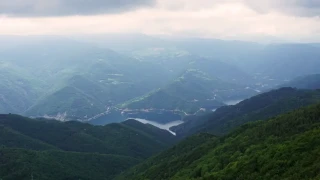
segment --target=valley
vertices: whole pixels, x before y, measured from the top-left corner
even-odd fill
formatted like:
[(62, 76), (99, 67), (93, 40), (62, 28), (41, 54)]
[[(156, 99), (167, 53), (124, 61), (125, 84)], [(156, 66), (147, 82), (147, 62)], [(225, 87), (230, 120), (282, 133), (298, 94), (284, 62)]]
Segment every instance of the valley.
[(118, 36), (101, 36), (97, 38), (89, 36), (80, 37), (46, 36), (23, 36), (6, 43), (10, 44), (0, 51), (0, 179), (7, 180), (23, 179), (60, 180), (132, 180), (191, 180), (219, 179), (223, 180), (244, 179), (310, 179), (319, 179), (319, 154), (320, 72), (319, 67), (320, 49), (319, 45), (290, 43), (276, 44), (262, 44), (249, 42), (208, 39), (179, 38), (175, 39), (144, 36), (118, 40)]
[[(170, 58), (163, 61), (151, 61), (147, 59), (154, 59), (153, 54), (149, 54), (141, 60), (129, 57), (108, 49), (66, 38), (58, 37), (39, 38), (31, 42), (32, 37), (25, 37), (15, 42), (15, 49), (21, 49), (20, 54), (15, 54), (11, 48), (1, 52), (0, 70), (5, 71), (11, 69), (9, 74), (1, 73), (5, 80), (0, 87), (2, 100), (0, 106), (0, 113), (14, 113), (32, 117), (39, 117), (56, 118), (63, 121), (69, 120), (90, 121), (101, 121), (104, 113), (108, 115), (108, 108), (132, 111), (131, 115), (121, 119), (117, 112), (112, 114), (116, 119), (105, 119), (105, 124), (122, 121), (128, 118), (150, 118), (154, 121), (168, 121), (181, 119), (183, 116), (200, 112), (204, 109), (215, 109), (227, 104), (223, 102), (247, 98), (260, 92), (263, 88), (256, 86), (250, 76), (236, 67), (220, 61), (201, 58), (190, 54), (173, 54)], [(143, 112), (138, 112), (142, 109), (151, 110), (158, 114), (165, 112), (162, 117), (152, 113), (147, 115)], [(233, 74), (225, 75), (222, 71), (234, 72)], [(194, 86), (203, 89), (192, 90)], [(23, 49), (24, 46), (30, 46), (27, 50)], [(168, 115), (171, 111), (175, 111), (173, 115)], [(183, 92), (184, 98), (178, 95)], [(42, 49), (42, 54), (37, 52)], [(16, 89), (10, 94), (11, 89)], [(64, 46), (56, 46), (61, 43)], [(214, 67), (213, 70), (206, 67)], [(240, 83), (234, 83), (238, 79)], [(13, 99), (19, 97), (18, 101)], [(173, 51), (180, 51), (178, 48)], [(179, 114), (181, 118), (177, 118)]]

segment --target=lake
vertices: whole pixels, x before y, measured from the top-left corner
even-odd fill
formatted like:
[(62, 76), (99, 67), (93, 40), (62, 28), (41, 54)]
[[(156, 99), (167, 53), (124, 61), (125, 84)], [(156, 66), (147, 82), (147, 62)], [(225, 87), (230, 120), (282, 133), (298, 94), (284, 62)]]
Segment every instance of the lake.
[(174, 135), (176, 135), (176, 133), (175, 133), (169, 129), (171, 128), (171, 127), (179, 125), (184, 123), (183, 121), (179, 120), (174, 121), (167, 123), (163, 124), (148, 120), (144, 119), (134, 119), (144, 124), (149, 124), (157, 127), (161, 129), (166, 130), (173, 134)]

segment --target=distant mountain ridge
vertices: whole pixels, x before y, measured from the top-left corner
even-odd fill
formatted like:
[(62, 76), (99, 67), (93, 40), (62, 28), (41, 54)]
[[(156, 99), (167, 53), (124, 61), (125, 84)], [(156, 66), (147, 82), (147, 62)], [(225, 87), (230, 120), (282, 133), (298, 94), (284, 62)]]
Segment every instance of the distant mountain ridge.
[[(76, 119), (84, 121), (108, 112), (108, 109), (135, 99), (143, 98), (155, 92), (159, 93), (160, 99), (172, 99), (172, 106), (168, 109), (184, 109), (193, 113), (206, 106), (210, 109), (218, 104), (207, 105), (204, 101), (200, 103), (189, 102), (189, 97), (176, 96), (180, 92), (169, 94), (165, 91), (157, 91), (167, 89), (167, 85), (180, 77), (187, 69), (195, 69), (204, 73), (212, 79), (219, 79), (224, 82), (244, 86), (249, 89), (239, 92), (228, 91), (218, 93), (226, 99), (236, 96), (241, 100), (256, 94), (248, 92), (254, 90), (258, 92), (277, 87), (287, 81), (297, 77), (312, 73), (318, 73), (319, 46), (312, 44), (274, 44), (266, 45), (249, 42), (191, 38), (187, 39), (182, 38), (175, 39), (156, 37), (150, 37), (145, 35), (120, 37), (116, 36), (98, 36), (97, 37), (78, 39), (74, 37), (42, 36), (0, 37), (6, 46), (0, 49), (0, 75), (2, 80), (0, 84), (0, 113), (13, 113), (35, 117), (62, 117), (66, 120), (72, 120)], [(148, 102), (137, 107), (155, 108), (157, 103)], [(110, 119), (103, 122), (116, 122)], [(191, 100), (201, 99), (197, 97)]]
[(202, 108), (211, 110), (224, 105), (225, 101), (237, 99), (243, 99), (251, 96), (258, 93), (252, 89), (247, 89), (246, 86), (229, 83), (216, 78), (212, 78), (205, 73), (199, 70), (195, 69), (189, 69), (183, 73), (180, 77), (165, 87), (140, 98), (126, 103), (122, 105), (123, 108), (136, 109), (157, 109), (176, 110), (184, 112), (189, 114), (191, 113), (195, 113)]

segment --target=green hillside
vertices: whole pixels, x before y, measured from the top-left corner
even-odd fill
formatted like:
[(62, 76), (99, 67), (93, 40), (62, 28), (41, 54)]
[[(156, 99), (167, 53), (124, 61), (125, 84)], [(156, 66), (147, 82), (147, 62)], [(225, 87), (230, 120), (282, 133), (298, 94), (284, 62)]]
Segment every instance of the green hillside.
[(112, 124), (105, 126), (94, 126), (78, 122), (60, 122), (52, 120), (38, 119), (31, 119), (16, 115), (9, 114), (0, 116), (0, 179), (8, 180), (21, 179), (29, 179), (33, 176), (34, 179), (45, 179), (49, 180), (58, 179), (88, 179), (97, 180), (110, 179), (124, 170), (161, 151), (178, 141), (172, 134), (167, 131), (159, 129), (150, 125), (145, 125), (136, 121), (128, 121), (121, 124)]
[(243, 101), (236, 105), (232, 106), (227, 106), (219, 108), (215, 112), (201, 116), (190, 116), (185, 119), (186, 123), (172, 128), (173, 131), (177, 133), (177, 135), (182, 137), (186, 136), (191, 135), (198, 132), (207, 132), (212, 133), (216, 135), (223, 135), (229, 132), (235, 128), (244, 124), (248, 122), (260, 120), (265, 120), (284, 113), (303, 107), (319, 102), (320, 102), (320, 90), (301, 90), (290, 88), (280, 88), (282, 89), (275, 90), (258, 95)]
[[(26, 138), (26, 136), (33, 139), (66, 151), (87, 152), (109, 154), (125, 155), (140, 158), (145, 158), (167, 147), (174, 142), (174, 136), (164, 130), (158, 130), (159, 134), (148, 134), (147, 131), (150, 127), (140, 125), (140, 127), (136, 128), (130, 125), (122, 124), (112, 124), (105, 126), (94, 126), (77, 122), (67, 122), (65, 123), (52, 120), (34, 120), (15, 115), (2, 115), (0, 118), (0, 125), (4, 126), (3, 130), (8, 129), (19, 134), (18, 138)], [(167, 140), (161, 137), (163, 136), (168, 136)], [(17, 146), (8, 146), (12, 148)], [(26, 148), (21, 146), (17, 148)], [(27, 143), (23, 141), (20, 143)]]
[(36, 151), (21, 149), (16, 149), (0, 148), (1, 157), (0, 158), (0, 178), (6, 180), (13, 180), (17, 179), (26, 180), (32, 179), (51, 180), (61, 180), (70, 179), (74, 180), (79, 179), (87, 180), (112, 179), (117, 174), (141, 161), (130, 157), (122, 156), (88, 153), (83, 153), (59, 151)]
[(12, 148), (20, 148), (38, 150), (59, 150), (59, 148), (41, 141), (22, 134), (17, 131), (14, 131), (13, 129), (0, 125), (0, 143), (3, 147), (4, 146)]
[(319, 162), (320, 142), (320, 103), (309, 107), (300, 109), (271, 119), (267, 121), (260, 121), (244, 125), (238, 128), (227, 135), (220, 138), (202, 138), (204, 143), (193, 145), (195, 139), (199, 138), (199, 135), (192, 138), (187, 139), (174, 147), (156, 156), (133, 168), (117, 178), (120, 179), (150, 180), (165, 179), (197, 179), (201, 180), (208, 179), (219, 179), (223, 180), (244, 179), (252, 180), (261, 179), (320, 179), (318, 171), (320, 166)]

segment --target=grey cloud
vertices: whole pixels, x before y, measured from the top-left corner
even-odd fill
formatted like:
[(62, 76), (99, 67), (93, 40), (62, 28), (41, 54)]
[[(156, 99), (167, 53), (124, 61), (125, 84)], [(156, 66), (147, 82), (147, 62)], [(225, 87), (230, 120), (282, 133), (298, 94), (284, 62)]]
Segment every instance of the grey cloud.
[(258, 12), (262, 13), (266, 13), (272, 11), (276, 11), (288, 14), (299, 16), (320, 16), (320, 0), (244, 0), (245, 3)]
[(79, 15), (103, 14), (112, 13), (117, 13), (126, 11), (146, 6), (151, 6), (155, 4), (157, 0), (0, 0), (0, 14), (5, 14), (9, 16), (27, 17), (38, 16), (56, 16)]

